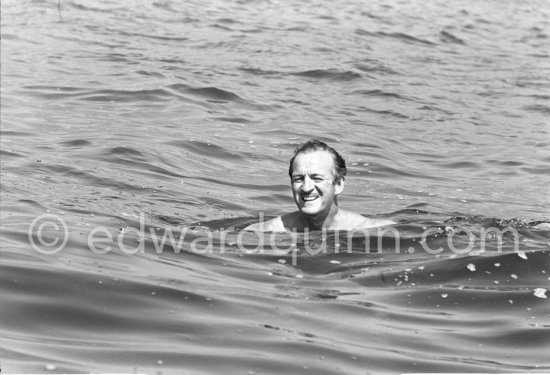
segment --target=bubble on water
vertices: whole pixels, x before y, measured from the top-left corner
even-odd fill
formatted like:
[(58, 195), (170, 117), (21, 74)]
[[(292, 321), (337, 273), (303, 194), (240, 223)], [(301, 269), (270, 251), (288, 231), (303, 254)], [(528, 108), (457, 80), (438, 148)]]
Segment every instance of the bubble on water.
[(496, 267), (500, 267), (500, 263), (495, 263), (494, 266)]
[(285, 264), (286, 262), (286, 260), (284, 259), (280, 259), (277, 261), (281, 264)]
[(476, 268), (474, 264), (471, 263), (467, 265), (467, 268), (471, 271), (473, 272), (476, 271)]
[(298, 274), (294, 277), (301, 279), (305, 278), (304, 277), (302, 274)]
[(518, 276), (515, 274), (511, 274), (511, 277), (514, 279), (518, 279)]
[(534, 291), (533, 295), (539, 298), (545, 299), (547, 298), (546, 293), (547, 290), (543, 288), (536, 288)]
[(517, 254), (520, 258), (524, 259), (528, 259), (526, 254), (525, 253), (525, 252), (520, 250), (520, 251), (517, 252)]
[(441, 295), (442, 298), (447, 298), (448, 296), (448, 294), (446, 293), (444, 293), (442, 294)]
[(337, 260), (330, 260), (329, 263), (333, 264), (337, 264), (335, 265), (340, 264), (341, 264), (341, 262)]
[(47, 364), (45, 367), (46, 370), (49, 371), (55, 371), (57, 369), (55, 365), (51, 364)]

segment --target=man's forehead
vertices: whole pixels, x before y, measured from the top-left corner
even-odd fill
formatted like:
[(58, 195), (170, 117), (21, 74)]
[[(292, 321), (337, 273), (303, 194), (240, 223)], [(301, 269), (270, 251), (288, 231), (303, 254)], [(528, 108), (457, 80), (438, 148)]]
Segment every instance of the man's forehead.
[(329, 152), (322, 150), (316, 151), (298, 154), (295, 159), (293, 165), (293, 172), (301, 172), (306, 171), (310, 172), (327, 173), (332, 173), (334, 166), (334, 161), (331, 154)]

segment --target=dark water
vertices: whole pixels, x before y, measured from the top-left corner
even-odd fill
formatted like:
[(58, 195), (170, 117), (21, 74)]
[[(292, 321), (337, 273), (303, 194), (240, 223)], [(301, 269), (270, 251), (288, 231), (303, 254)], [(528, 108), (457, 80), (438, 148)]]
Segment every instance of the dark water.
[[(550, 52), (550, 4), (546, 1), (433, 1), (428, 3), (397, 1), (157, 1), (9, 1), (1, 3), (1, 318), (0, 364), (3, 372), (38, 373), (125, 372), (175, 374), (349, 374), (421, 372), (550, 372), (550, 307), (547, 296), (550, 283), (550, 202), (547, 185), (550, 168)], [(297, 144), (314, 136), (341, 150), (350, 169), (340, 206), (368, 215), (394, 219), (398, 223), (386, 232), (330, 233), (245, 235), (238, 230), (251, 223), (294, 209), (286, 174), (288, 159)]]

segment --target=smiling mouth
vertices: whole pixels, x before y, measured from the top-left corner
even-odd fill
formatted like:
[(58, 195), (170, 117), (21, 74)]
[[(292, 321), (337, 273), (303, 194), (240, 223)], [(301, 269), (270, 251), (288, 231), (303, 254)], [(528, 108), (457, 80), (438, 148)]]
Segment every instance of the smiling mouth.
[(302, 196), (301, 199), (306, 202), (312, 201), (317, 199), (319, 197), (317, 196)]

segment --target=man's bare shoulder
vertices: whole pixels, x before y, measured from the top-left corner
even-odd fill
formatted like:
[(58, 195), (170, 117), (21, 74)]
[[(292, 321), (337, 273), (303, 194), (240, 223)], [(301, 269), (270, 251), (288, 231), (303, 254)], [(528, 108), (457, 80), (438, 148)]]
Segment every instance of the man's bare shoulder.
[[(264, 222), (254, 223), (243, 229), (246, 231), (267, 232), (276, 232), (299, 231), (305, 230), (303, 220), (300, 215), (299, 211), (286, 214)], [(342, 210), (336, 223), (327, 229), (332, 230), (342, 230), (347, 231), (360, 230), (385, 226), (396, 224), (396, 223), (390, 220), (369, 218), (356, 213)]]
[(345, 211), (344, 220), (339, 226), (341, 226), (340, 230), (357, 230), (364, 229), (373, 228), (392, 225), (397, 224), (391, 220), (383, 219), (378, 219), (366, 217), (362, 215), (353, 212)]
[(268, 232), (283, 232), (287, 230), (284, 225), (281, 217), (280, 216), (273, 219), (263, 222), (255, 223), (248, 226), (244, 229), (245, 231)]

